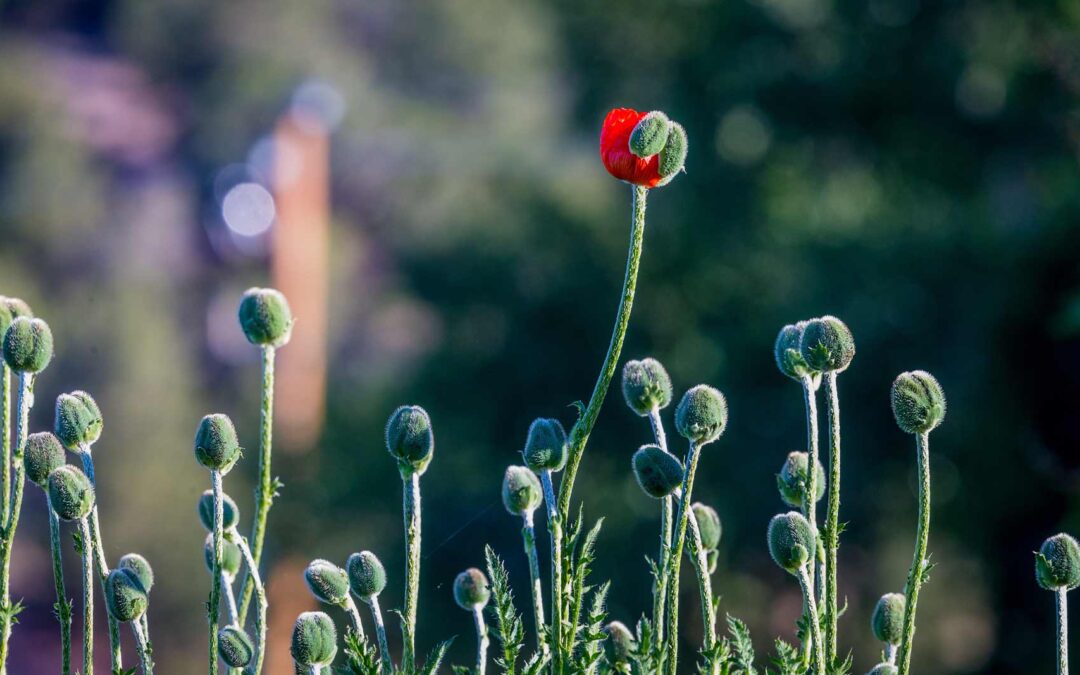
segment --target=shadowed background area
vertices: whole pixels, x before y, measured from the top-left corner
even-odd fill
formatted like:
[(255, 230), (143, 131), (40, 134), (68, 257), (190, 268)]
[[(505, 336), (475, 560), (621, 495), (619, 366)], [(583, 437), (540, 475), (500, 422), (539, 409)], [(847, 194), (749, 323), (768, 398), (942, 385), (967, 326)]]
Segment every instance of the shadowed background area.
[[(722, 610), (747, 619), (761, 655), (777, 635), (789, 638), (801, 604), (796, 583), (769, 560), (764, 538), (767, 520), (782, 509), (773, 479), (787, 453), (804, 445), (801, 392), (773, 366), (771, 345), (782, 324), (830, 312), (850, 324), (859, 353), (839, 382), (844, 429), (841, 590), (850, 605), (839, 626), (859, 673), (878, 661), (867, 618), (879, 594), (902, 589), (912, 550), (916, 507), (914, 445), (892, 422), (887, 390), (897, 372), (920, 367), (936, 374), (949, 397), (949, 417), (932, 438), (934, 571), (921, 599), (913, 670), (933, 674), (1050, 672), (1053, 666), (1053, 596), (1034, 585), (1032, 552), (1050, 533), (1080, 530), (1080, 425), (1080, 10), (1075, 2), (864, 0), (496, 1), (4, 0), (0, 10), (0, 292), (25, 298), (54, 329), (58, 357), (39, 380), (30, 430), (49, 429), (56, 394), (87, 388), (104, 409), (104, 433), (96, 451), (105, 546), (111, 561), (132, 549), (148, 556), (158, 575), (149, 615), (156, 659), (165, 674), (203, 669), (208, 586), (195, 503), (209, 482), (190, 451), (197, 420), (211, 410), (233, 415), (248, 453), (225, 483), (249, 523), (257, 453), (258, 353), (243, 340), (234, 311), (249, 285), (277, 285), (289, 295), (298, 321), (294, 341), (280, 352), (275, 472), (285, 484), (270, 516), (266, 572), (272, 598), (269, 673), (291, 673), (286, 639), (296, 613), (315, 607), (300, 577), (305, 562), (371, 548), (391, 575), (383, 607), (401, 607), (403, 564), (400, 480), (382, 441), (383, 422), (398, 403), (418, 403), (430, 411), (438, 445), (424, 481), (424, 556), (418, 650), (456, 634), (453, 661), (468, 663), (473, 639), (469, 616), (453, 604), (450, 582), (491, 544), (506, 559), (523, 613), (527, 573), (516, 521), (498, 503), (499, 483), (535, 416), (574, 420), (572, 402), (588, 397), (610, 334), (629, 232), (629, 188), (607, 177), (597, 157), (598, 126), (610, 107), (662, 108), (686, 127), (691, 143), (686, 175), (652, 194), (638, 294), (623, 359), (654, 355), (668, 367), (678, 392), (705, 381), (728, 394), (729, 431), (703, 455), (695, 496), (716, 507), (725, 525), (715, 583)], [(601, 412), (577, 485), (587, 518), (605, 517), (594, 578), (612, 579), (611, 616), (630, 623), (649, 609), (650, 579), (644, 555), (654, 555), (659, 509), (632, 480), (630, 455), (649, 438), (648, 425), (625, 408), (616, 387)], [(55, 672), (59, 662), (43, 495), (30, 486), (14, 555), (13, 594), (27, 605), (13, 636), (11, 673)], [(682, 605), (687, 669), (702, 629), (689, 571)], [(69, 595), (78, 596), (76, 555), (68, 548)], [(107, 659), (101, 616), (98, 657)]]

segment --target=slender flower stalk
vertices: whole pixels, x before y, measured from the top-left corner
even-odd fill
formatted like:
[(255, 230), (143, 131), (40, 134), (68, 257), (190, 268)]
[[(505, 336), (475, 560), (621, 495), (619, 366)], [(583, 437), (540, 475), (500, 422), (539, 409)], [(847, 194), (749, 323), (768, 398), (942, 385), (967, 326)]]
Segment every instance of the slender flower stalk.
[(814, 656), (814, 672), (818, 675), (826, 675), (826, 665), (824, 647), (821, 633), (820, 622), (817, 606), (811, 582), (811, 564), (807, 563), (800, 568), (797, 575), (808, 612)]
[(256, 654), (254, 666), (250, 671), (253, 675), (259, 675), (263, 664), (266, 647), (268, 601), (255, 559), (246, 539), (233, 528), (230, 535), (239, 548), (247, 566), (254, 591), (257, 605), (257, 612), (255, 616), (256, 642)]
[(483, 613), (482, 607), (477, 607), (472, 610), (473, 619), (478, 638), (476, 664), (476, 671), (477, 675), (484, 675), (486, 670), (487, 654), (489, 643), (489, 636)]
[[(94, 553), (100, 583), (104, 589), (110, 571), (104, 551), (98, 514), (98, 508), (96, 502), (88, 518), (90, 537), (90, 545)], [(122, 655), (118, 621), (108, 614), (109, 637), (113, 668), (122, 668)], [(96, 491), (96, 478), (91, 446), (89, 443), (83, 443), (79, 455), (83, 465), (84, 472)]]
[(1056, 599), (1057, 619), (1057, 671), (1058, 675), (1068, 675), (1068, 639), (1067, 588), (1063, 587), (1056, 590), (1055, 595)]
[(353, 628), (357, 634), (362, 638), (364, 637), (364, 631), (359, 611), (355, 603), (351, 597), (347, 596), (343, 607), (350, 618)]
[(60, 624), (62, 651), (62, 675), (70, 675), (71, 669), (71, 604), (67, 597), (62, 560), (62, 550), (59, 519), (53, 509), (51, 501), (46, 490), (50, 536), (50, 546), (52, 559), (54, 583), (57, 600), (57, 617)]
[[(269, 512), (275, 495), (275, 489), (271, 466), (273, 419), (275, 363), (276, 346), (264, 344), (261, 348), (262, 377), (260, 419), (259, 458), (259, 481), (256, 497), (256, 509), (251, 538), (252, 553), (257, 567), (261, 561)], [(240, 621), (245, 621), (253, 589), (252, 568), (249, 567), (240, 593)]]
[(83, 609), (84, 622), (83, 627), (83, 675), (93, 675), (93, 666), (94, 624), (93, 620), (94, 588), (94, 580), (93, 575), (94, 563), (92, 549), (90, 545), (90, 530), (87, 518), (82, 518), (79, 523), (81, 541), (80, 546), (82, 555), (83, 585), (84, 594)]
[(239, 625), (238, 613), (233, 584), (235, 580), (233, 576), (225, 572), (222, 573), (223, 581), (223, 593), (230, 623), (235, 625)]
[[(829, 371), (825, 377), (828, 394), (828, 417), (830, 428), (830, 451), (828, 489), (827, 518), (825, 527), (826, 573), (825, 585), (827, 604), (825, 633), (826, 653), (830, 663), (836, 659), (837, 649), (838, 593), (837, 583), (838, 571), (840, 489), (841, 461), (840, 432), (840, 414), (836, 371)], [(808, 471), (808, 475), (814, 475), (816, 471)]]
[(2, 366), (2, 380), (0, 380), (0, 407), (0, 425), (2, 425), (2, 453), (3, 457), (2, 478), (2, 503), (0, 503), (0, 522), (6, 523), (10, 509), (11, 489), (11, 430), (11, 368), (4, 362)]
[(490, 589), (487, 578), (479, 569), (471, 568), (459, 574), (455, 579), (453, 590), (455, 600), (460, 607), (470, 612), (473, 618), (477, 636), (476, 668), (474, 672), (478, 675), (484, 675), (486, 670), (487, 654), (489, 643), (488, 631), (483, 615), (483, 610), (490, 598)]
[(214, 548), (211, 592), (208, 609), (209, 673), (215, 675), (218, 671), (218, 640), (220, 601), (223, 575), (221, 563), (223, 548), (223, 517), (222, 478), (220, 470), (211, 470), (211, 479), (214, 498), (214, 520), (213, 543)]
[(540, 475), (547, 515), (551, 544), (551, 606), (552, 610), (551, 641), (553, 651), (555, 672), (560, 672), (562, 655), (561, 651), (564, 616), (564, 608), (561, 590), (563, 586), (562, 574), (563, 570), (562, 559), (562, 518), (557, 506), (552, 480), (552, 470), (543, 470)]
[[(819, 426), (817, 404), (817, 392), (818, 386), (813, 376), (803, 372), (800, 378), (803, 391), (806, 417), (808, 457), (807, 483), (803, 498), (803, 511), (815, 534), (816, 541), (820, 541), (816, 511), (817, 500), (818, 478), (816, 468), (819, 462)], [(824, 561), (819, 561), (815, 551), (810, 564), (809, 585), (810, 595), (814, 596), (817, 587), (820, 599), (824, 600), (825, 574)], [(811, 635), (810, 640), (803, 643), (803, 662), (808, 664), (813, 648), (812, 642), (815, 638)], [(809, 606), (807, 605), (807, 615), (809, 619)], [(817, 569), (817, 578), (814, 576)]]
[(136, 647), (140, 662), (144, 675), (152, 675), (154, 666), (150, 650), (149, 637), (144, 628), (144, 624), (141, 621), (137, 620), (131, 623), (136, 642)]
[[(674, 497), (669, 495), (662, 498), (661, 503), (661, 522), (660, 545), (657, 561), (660, 568), (660, 573), (656, 581), (653, 611), (655, 632), (657, 641), (662, 643), (664, 635), (664, 619), (666, 603), (666, 593), (667, 575), (665, 571), (667, 557), (672, 543), (672, 536), (674, 509)], [(657, 444), (664, 452), (668, 454), (667, 442), (659, 407), (654, 405), (649, 411), (650, 424)]]
[(930, 520), (931, 497), (930, 490), (929, 433), (916, 434), (919, 481), (919, 511), (916, 535), (915, 552), (905, 588), (906, 603), (903, 634), (898, 656), (898, 675), (907, 675), (910, 671), (912, 645), (915, 629), (915, 619), (919, 592), (924, 582), (928, 562), (927, 555)]
[(668, 645), (667, 665), (669, 675), (676, 675), (677, 671), (679, 603), (679, 577), (681, 562), (691, 508), (691, 498), (700, 452), (700, 446), (692, 442), (688, 451), (682, 489), (675, 525), (673, 544), (669, 554), (666, 569), (670, 579), (668, 595), (667, 635)]
[(705, 549), (698, 521), (691, 508), (689, 516), (689, 544), (691, 559), (697, 579), (701, 601), (701, 606), (704, 630), (703, 647), (707, 650), (712, 648), (716, 639), (716, 620), (713, 594), (709, 570), (708, 553)]
[(3, 525), (2, 540), (0, 544), (0, 596), (5, 611), (2, 618), (2, 642), (0, 642), (0, 663), (6, 668), (9, 641), (15, 619), (16, 611), (10, 601), (10, 567), (12, 550), (23, 499), (25, 466), (23, 461), (28, 427), (28, 415), (33, 402), (33, 395), (32, 391), (34, 374), (30, 372), (20, 372), (19, 379), (18, 407), (14, 452), (12, 462), (14, 468), (13, 489), (7, 517)]
[(389, 675), (393, 670), (393, 665), (390, 654), (384, 621), (378, 599), (376, 594), (365, 600), (370, 608), (373, 619), (376, 629), (380, 652), (380, 658), (382, 666), (382, 671), (385, 675)]
[(415, 638), (420, 576), (421, 552), (422, 513), (420, 483), (420, 474), (414, 472), (404, 482), (403, 508), (406, 533), (406, 585), (405, 620), (408, 627), (403, 649), (403, 661), (411, 667), (415, 667)]
[(549, 654), (549, 648), (543, 634), (546, 623), (541, 581), (539, 567), (539, 560), (536, 542), (533, 511), (529, 510), (523, 514), (523, 525), (522, 532), (523, 544), (528, 561), (530, 577), (530, 586), (537, 643), (538, 649), (544, 654)]

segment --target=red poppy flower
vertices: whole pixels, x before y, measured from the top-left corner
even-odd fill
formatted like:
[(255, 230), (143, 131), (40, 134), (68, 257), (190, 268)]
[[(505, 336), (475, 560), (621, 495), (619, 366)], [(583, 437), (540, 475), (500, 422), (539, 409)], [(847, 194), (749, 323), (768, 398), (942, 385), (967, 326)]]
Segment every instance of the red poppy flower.
[(629, 142), (632, 131), (638, 123), (647, 113), (625, 108), (615, 108), (607, 115), (602, 128), (600, 142), (600, 153), (603, 164), (610, 174), (616, 178), (632, 184), (651, 188), (656, 187), (662, 180), (659, 170), (659, 154), (644, 160), (630, 152)]

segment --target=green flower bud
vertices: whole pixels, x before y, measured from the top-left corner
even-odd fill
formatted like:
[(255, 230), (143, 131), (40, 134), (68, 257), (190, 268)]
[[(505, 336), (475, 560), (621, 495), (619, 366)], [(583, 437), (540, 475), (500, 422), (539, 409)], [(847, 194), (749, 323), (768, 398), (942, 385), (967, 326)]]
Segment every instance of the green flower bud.
[(14, 319), (3, 337), (3, 348), (4, 358), (8, 366), (13, 370), (20, 373), (38, 373), (45, 369), (53, 357), (53, 337), (49, 326), (41, 319), (22, 317)]
[(686, 132), (680, 124), (672, 122), (668, 132), (667, 143), (660, 153), (658, 171), (663, 178), (659, 185), (666, 185), (680, 172), (684, 169), (686, 159), (688, 151), (688, 141)]
[(379, 595), (387, 585), (387, 579), (385, 570), (381, 562), (373, 552), (363, 551), (359, 553), (352, 553), (347, 560), (346, 567), (350, 588), (357, 597), (366, 600)]
[(873, 610), (871, 621), (872, 632), (878, 641), (892, 645), (899, 645), (902, 639), (905, 608), (905, 595), (898, 593), (890, 593), (882, 596)]
[(849, 366), (855, 354), (855, 344), (849, 328), (839, 319), (833, 316), (824, 316), (808, 321), (804, 327), (799, 348), (802, 358), (809, 367), (816, 371), (842, 371)]
[(672, 399), (672, 386), (670, 378), (663, 366), (655, 359), (648, 358), (641, 360), (631, 360), (625, 364), (622, 373), (622, 390), (627, 405), (640, 416), (647, 416), (653, 408), (661, 409), (667, 407)]
[(46, 489), (49, 473), (66, 464), (66, 456), (64, 448), (53, 434), (48, 432), (38, 432), (27, 436), (24, 458), (27, 479)]
[(48, 487), (50, 500), (53, 508), (59, 518), (66, 521), (76, 521), (86, 517), (92, 510), (95, 500), (94, 489), (86, 475), (79, 469), (70, 465), (64, 465), (52, 471), (48, 477)]
[(133, 621), (141, 617), (148, 607), (148, 595), (142, 584), (133, 572), (126, 569), (116, 568), (109, 573), (105, 583), (105, 596), (108, 612), (116, 621), (127, 622)]
[(528, 467), (512, 465), (508, 467), (505, 473), (502, 488), (502, 497), (504, 505), (508, 512), (517, 516), (524, 516), (535, 511), (541, 504), (543, 499), (542, 488), (539, 478)]
[(1073, 589), (1080, 585), (1080, 546), (1072, 536), (1064, 533), (1060, 533), (1045, 540), (1036, 556), (1035, 570), (1037, 583), (1043, 588), (1048, 590)]
[(85, 391), (76, 391), (58, 396), (55, 407), (54, 431), (56, 436), (67, 449), (77, 452), (85, 445), (91, 445), (99, 439), (103, 428), (103, 418), (100, 409), (93, 398)]
[(154, 580), (154, 576), (152, 568), (146, 558), (139, 554), (135, 553), (129, 553), (120, 558), (117, 565), (117, 569), (122, 569), (127, 571), (134, 576), (145, 592), (149, 593), (153, 586)]
[(774, 344), (774, 357), (778, 368), (782, 374), (795, 380), (800, 381), (803, 375), (812, 374), (813, 370), (809, 367), (799, 351), (803, 333), (808, 322), (802, 321), (793, 324), (788, 324), (781, 329)]
[(29, 306), (21, 299), (4, 296), (0, 296), (0, 336), (4, 335), (14, 319), (21, 317), (33, 318), (33, 314)]
[(771, 556), (778, 565), (794, 575), (811, 559), (811, 552), (816, 549), (815, 538), (810, 524), (801, 513), (793, 511), (777, 515), (769, 522), (767, 539)]
[(241, 328), (251, 344), (279, 347), (289, 342), (294, 321), (287, 301), (284, 295), (275, 289), (251, 288), (244, 293), (238, 311)]
[(341, 605), (348, 599), (349, 587), (349, 579), (345, 570), (330, 562), (322, 559), (316, 559), (309, 564), (304, 573), (305, 582), (313, 596), (322, 603), (333, 605)]
[(651, 444), (643, 446), (633, 455), (632, 464), (635, 477), (642, 490), (649, 496), (659, 499), (671, 495), (681, 484), (683, 477), (684, 469), (682, 463), (674, 456), (662, 450), (659, 446)]
[[(206, 490), (201, 495), (197, 508), (200, 520), (205, 529), (212, 532), (214, 527), (214, 516), (215, 512), (213, 490)], [(236, 503), (228, 494), (222, 493), (223, 519), (223, 530), (227, 531), (238, 525), (239, 513)]]
[[(236, 577), (243, 562), (243, 554), (238, 544), (223, 538), (222, 548), (221, 571), (232, 578)], [(213, 533), (207, 535), (204, 545), (204, 558), (208, 570), (213, 574), (214, 562), (214, 544)]]
[(455, 600), (460, 607), (467, 610), (482, 608), (487, 604), (490, 596), (488, 581), (483, 572), (476, 568), (469, 568), (457, 576), (454, 582), (453, 591)]
[(523, 450), (523, 455), (526, 465), (532, 470), (539, 473), (545, 470), (562, 471), (568, 459), (567, 438), (564, 428), (558, 420), (549, 418), (537, 418), (529, 427), (526, 444)]
[[(790, 506), (798, 508), (802, 506), (809, 479), (807, 471), (809, 460), (808, 453), (795, 451), (789, 453), (777, 476), (777, 486), (783, 501)], [(815, 480), (815, 502), (822, 499), (826, 490), (824, 469), (819, 459), (816, 463)]]
[(423, 473), (433, 456), (434, 444), (432, 425), (428, 414), (421, 406), (407, 405), (396, 409), (389, 418), (385, 432), (387, 449), (398, 461), (403, 474), (412, 472)]
[(652, 111), (641, 118), (630, 134), (629, 149), (635, 155), (643, 159), (647, 159), (661, 152), (666, 144), (671, 123), (667, 116), (661, 111)]
[(722, 535), (722, 524), (716, 511), (711, 507), (700, 502), (695, 502), (691, 507), (697, 521), (702, 541), (703, 548), (707, 551), (712, 551), (717, 549)]
[(708, 572), (710, 575), (715, 573), (718, 565), (718, 550), (711, 550), (707, 552), (707, 558)]
[(677, 430), (682, 436), (699, 445), (711, 443), (720, 437), (726, 427), (728, 412), (726, 400), (722, 393), (709, 385), (697, 385), (686, 392), (676, 409), (675, 421)]
[(875, 666), (869, 671), (867, 675), (898, 675), (898, 670), (896, 666), (892, 664), (883, 662)]
[(633, 634), (623, 622), (613, 621), (603, 627), (603, 631), (606, 635), (604, 646), (605, 653), (609, 662), (613, 665), (625, 664), (630, 662), (632, 655), (638, 648)]
[(220, 630), (218, 634), (218, 649), (220, 657), (232, 668), (244, 668), (253, 660), (255, 652), (253, 641), (243, 629), (235, 625), (229, 625)]
[(295, 662), (304, 666), (327, 665), (331, 664), (337, 652), (337, 634), (336, 629), (330, 617), (322, 612), (315, 611), (301, 613), (297, 619), (292, 635), (290, 650)]
[(946, 414), (946, 401), (944, 393), (938, 381), (926, 371), (911, 371), (900, 374), (893, 383), (891, 393), (891, 400), (894, 416), (900, 429), (907, 433), (927, 433), (941, 424)]
[(228, 473), (241, 455), (242, 451), (239, 445), (235, 428), (230, 418), (226, 415), (218, 413), (205, 416), (201, 421), (196, 434), (194, 444), (195, 455), (198, 462), (207, 469), (220, 471), (223, 475)]

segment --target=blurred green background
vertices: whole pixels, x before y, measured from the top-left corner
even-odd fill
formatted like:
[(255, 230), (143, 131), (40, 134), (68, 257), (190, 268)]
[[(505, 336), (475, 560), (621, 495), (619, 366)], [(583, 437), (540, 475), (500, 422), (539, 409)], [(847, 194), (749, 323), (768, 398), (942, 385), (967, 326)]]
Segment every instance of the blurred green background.
[[(58, 358), (39, 380), (31, 428), (49, 428), (56, 394), (85, 387), (102, 403), (106, 431), (96, 450), (106, 548), (111, 559), (133, 549), (148, 555), (158, 574), (150, 628), (161, 673), (195, 673), (204, 668), (206, 575), (194, 503), (209, 481), (191, 457), (191, 437), (202, 413), (232, 414), (248, 449), (257, 447), (258, 361), (234, 320), (242, 289), (271, 283), (268, 241), (277, 225), (260, 211), (249, 229), (223, 216), (224, 196), (239, 183), (265, 186), (275, 123), (291, 109), (313, 110), (330, 131), (330, 259), (308, 275), (329, 280), (325, 420), (312, 443), (280, 444), (274, 472), (286, 483), (271, 515), (268, 549), (274, 632), (270, 672), (285, 672), (288, 625), (310, 603), (299, 572), (307, 559), (373, 549), (392, 573), (384, 608), (401, 606), (400, 481), (381, 441), (382, 425), (397, 403), (422, 403), (434, 418), (437, 457), (423, 481), (425, 511), (419, 650), (457, 633), (453, 659), (467, 663), (473, 639), (468, 616), (453, 604), (449, 585), (458, 570), (481, 563), (486, 541), (507, 559), (520, 600), (528, 598), (517, 524), (497, 501), (504, 466), (517, 462), (529, 420), (542, 415), (573, 422), (571, 402), (588, 397), (608, 340), (624, 264), (631, 190), (607, 176), (597, 157), (599, 124), (610, 107), (662, 108), (687, 128), (691, 143), (686, 175), (652, 194), (638, 294), (623, 359), (653, 355), (667, 365), (679, 391), (705, 381), (727, 393), (732, 417), (726, 436), (705, 452), (695, 496), (717, 507), (725, 527), (715, 585), (722, 609), (747, 619), (762, 654), (775, 636), (791, 637), (799, 588), (767, 558), (765, 524), (781, 507), (772, 478), (788, 452), (804, 445), (801, 391), (772, 365), (771, 343), (782, 324), (830, 312), (854, 331), (859, 355), (840, 381), (844, 431), (842, 591), (850, 603), (840, 629), (861, 673), (878, 660), (867, 618), (879, 594), (902, 589), (911, 554), (915, 516), (914, 449), (890, 418), (887, 389), (897, 372), (920, 367), (936, 374), (949, 396), (949, 418), (933, 438), (933, 576), (921, 600), (914, 670), (931, 674), (1051, 672), (1054, 602), (1034, 584), (1031, 553), (1050, 533), (1080, 530), (1080, 5), (1075, 2), (868, 0), (497, 1), (5, 0), (0, 15), (0, 292), (25, 298), (54, 328)], [(612, 579), (611, 616), (630, 623), (650, 607), (647, 555), (655, 549), (658, 508), (633, 484), (629, 457), (650, 433), (612, 391), (593, 435), (577, 488), (589, 518), (605, 517), (596, 577)], [(12, 588), (28, 605), (13, 636), (13, 674), (58, 670), (43, 498), (28, 488)], [(249, 516), (256, 452), (226, 482)], [(688, 573), (683, 606), (687, 650), (700, 642), (700, 620)]]

